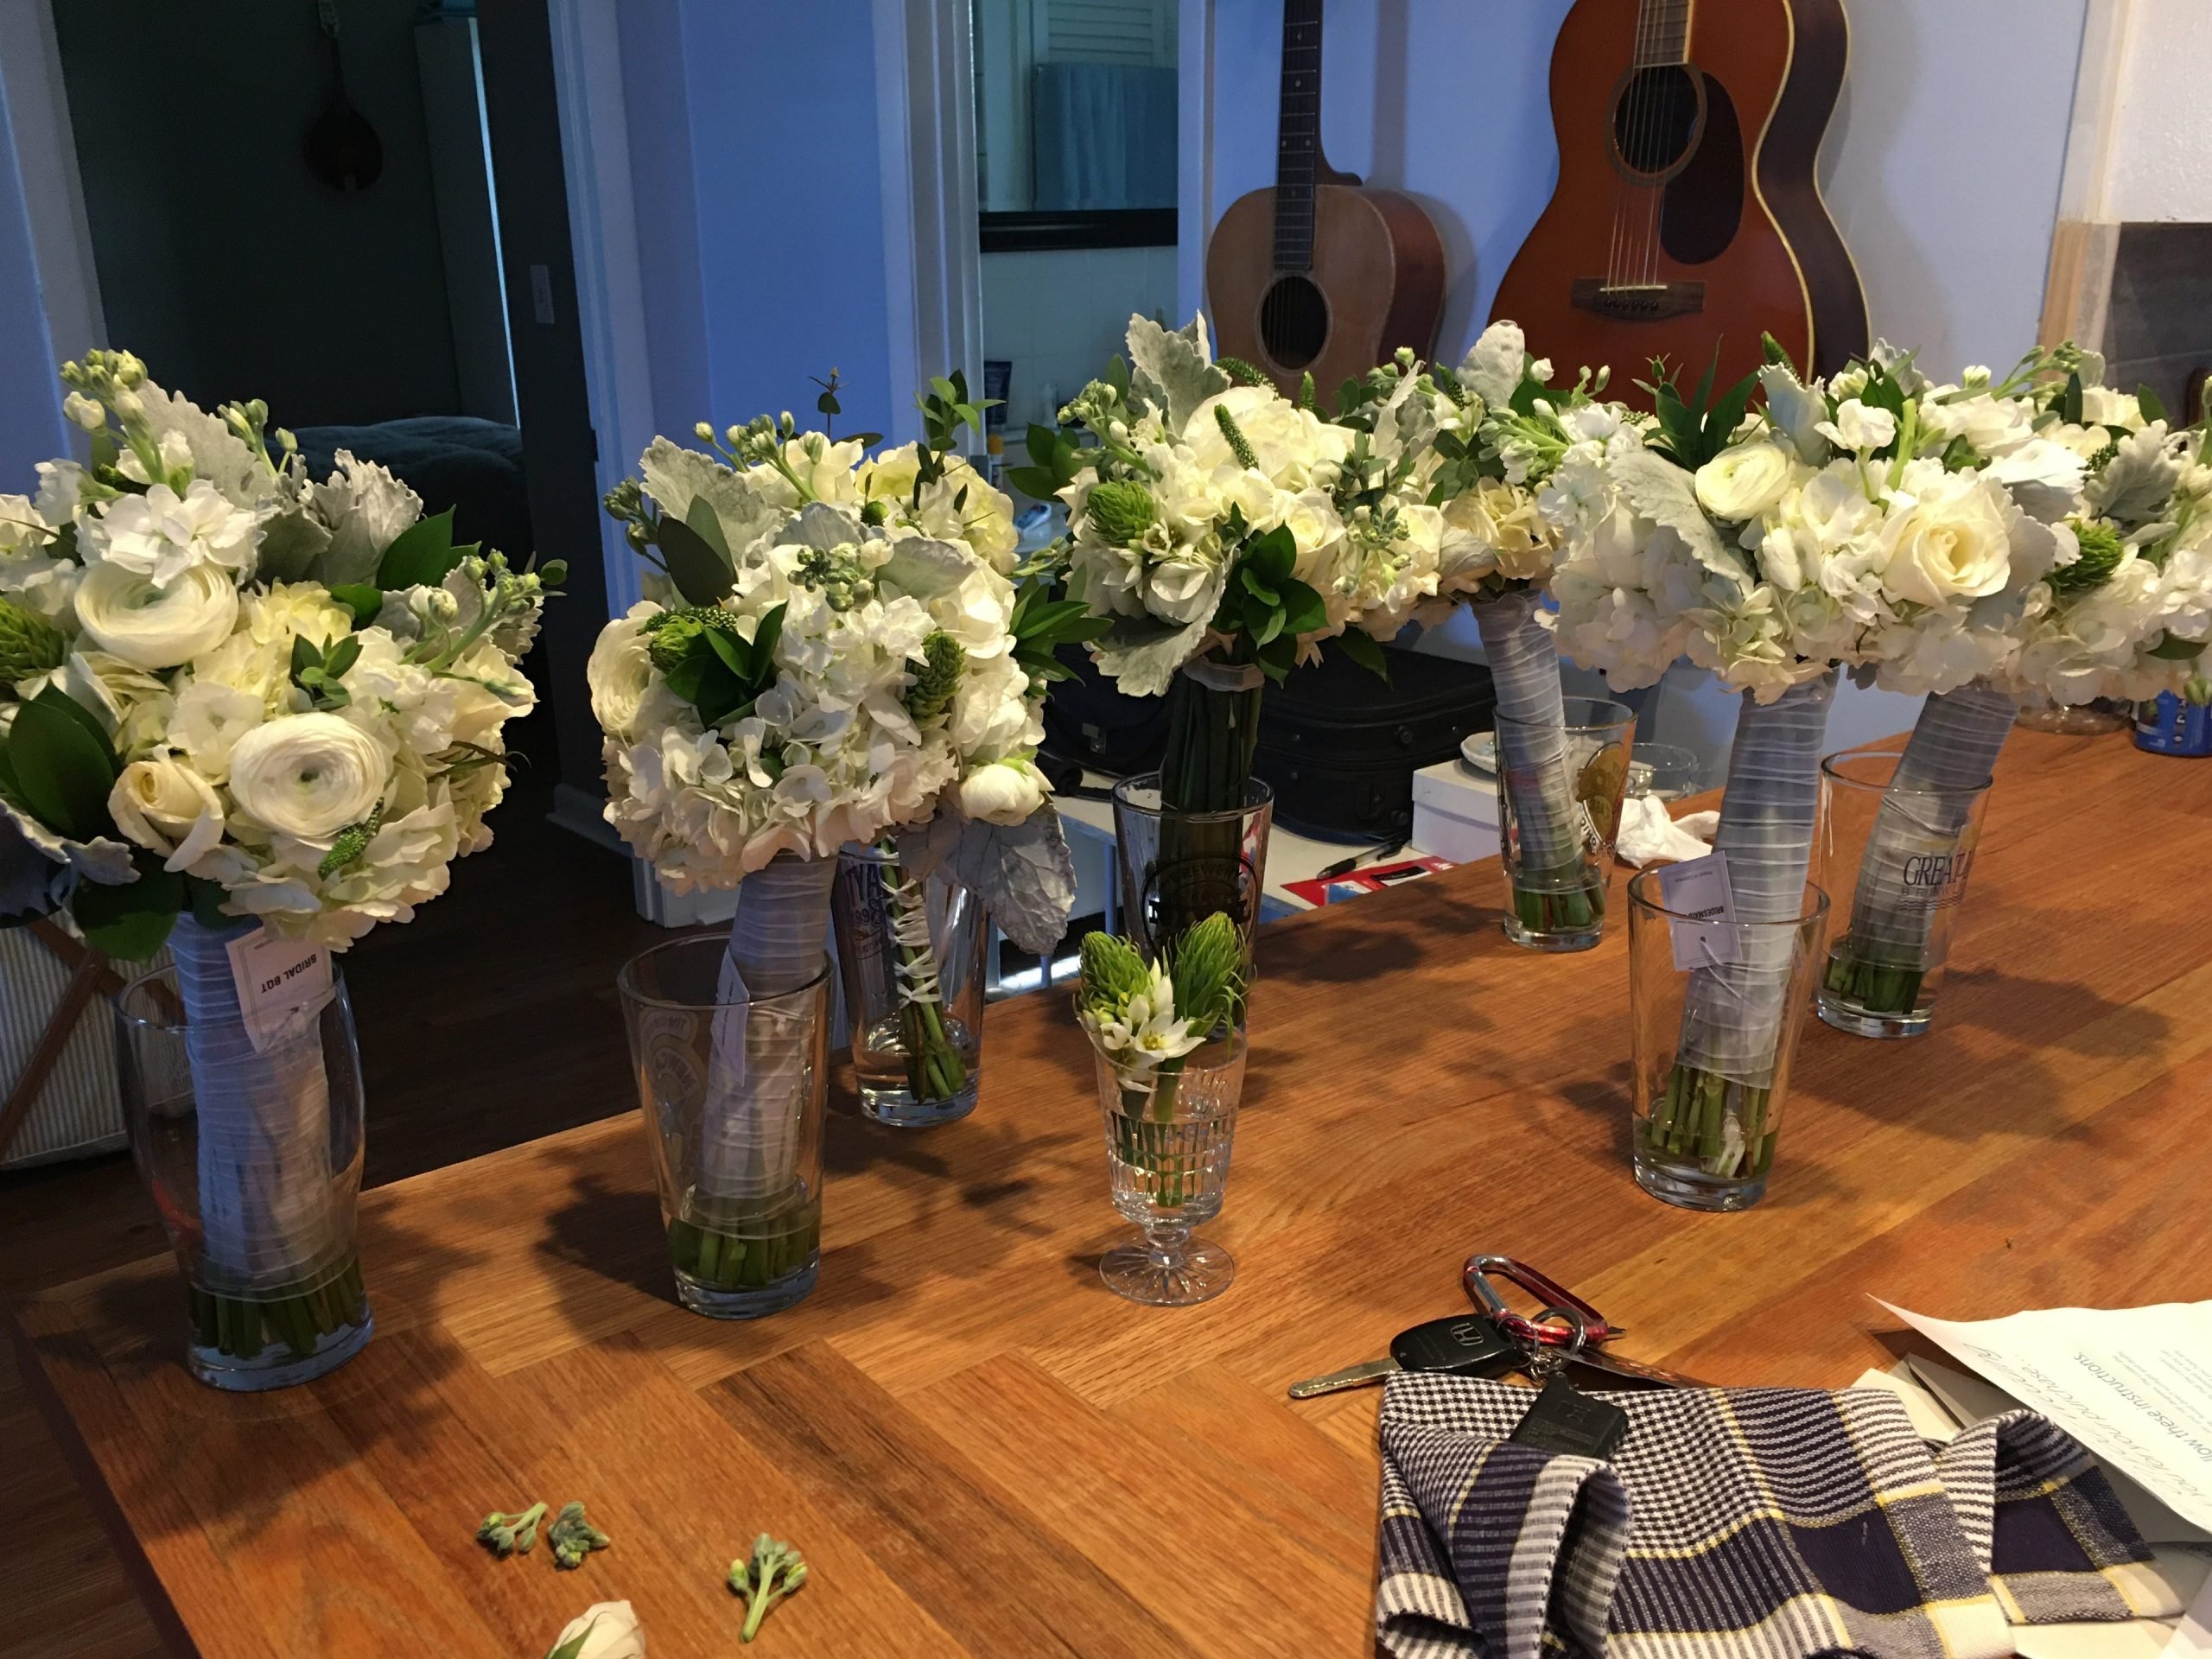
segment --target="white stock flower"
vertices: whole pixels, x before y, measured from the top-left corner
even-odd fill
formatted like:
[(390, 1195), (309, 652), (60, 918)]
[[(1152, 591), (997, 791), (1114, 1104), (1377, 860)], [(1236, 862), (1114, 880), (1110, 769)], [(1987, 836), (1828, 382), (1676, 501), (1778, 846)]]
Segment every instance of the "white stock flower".
[(184, 664), (229, 637), (238, 612), (238, 594), (228, 572), (210, 563), (187, 567), (164, 588), (125, 565), (104, 562), (88, 569), (75, 594), (76, 613), (86, 633), (108, 652), (144, 669), (164, 669)]
[(1899, 600), (1931, 607), (1997, 594), (2006, 586), (2012, 569), (2012, 537), (2006, 511), (1999, 495), (1974, 474), (1937, 474), (1923, 476), (1916, 499), (1890, 517), (1882, 530), (1878, 569), (1885, 588)]
[(185, 871), (221, 841), (225, 825), (224, 808), (210, 781), (174, 757), (158, 756), (130, 763), (123, 769), (110, 794), (108, 807), (118, 828), (130, 841), (165, 857), (167, 870)]
[(196, 678), (179, 693), (168, 731), (169, 740), (197, 772), (217, 783), (227, 777), (231, 753), (239, 737), (264, 721), (267, 709), (261, 696), (214, 680)]
[(1878, 450), (1891, 442), (1897, 434), (1895, 414), (1885, 408), (1869, 405), (1856, 398), (1846, 398), (1839, 405), (1834, 420), (1816, 423), (1815, 429), (1845, 451), (1863, 454)]
[(264, 828), (303, 841), (322, 840), (368, 817), (381, 798), (388, 775), (387, 756), (372, 738), (344, 719), (326, 713), (307, 713), (270, 721), (242, 734), (232, 749), (230, 789), (240, 807)]
[(167, 483), (153, 483), (143, 494), (125, 494), (111, 501), (85, 524), (87, 558), (145, 576), (156, 585), (170, 584), (188, 570), (208, 565), (233, 574), (249, 569), (262, 533), (260, 514), (234, 505), (206, 480), (197, 480), (181, 497)]
[(1714, 518), (1731, 523), (1754, 520), (1781, 499), (1792, 482), (1796, 465), (1789, 451), (1764, 436), (1732, 446), (1700, 467), (1695, 474), (1695, 490), (1700, 503)]

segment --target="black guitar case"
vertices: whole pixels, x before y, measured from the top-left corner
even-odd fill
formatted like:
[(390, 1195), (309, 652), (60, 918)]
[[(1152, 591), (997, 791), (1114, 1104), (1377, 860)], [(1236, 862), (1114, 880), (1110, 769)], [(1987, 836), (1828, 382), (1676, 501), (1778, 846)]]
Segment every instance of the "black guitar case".
[(1496, 699), (1490, 671), (1479, 664), (1385, 646), (1389, 681), (1326, 647), (1321, 663), (1300, 669), (1268, 688), (1253, 771), (1275, 791), (1275, 822), (1318, 838), (1351, 842), (1389, 840), (1409, 833), (1412, 822), (1412, 779), (1415, 770), (1456, 757), (1465, 737), (1492, 727)]

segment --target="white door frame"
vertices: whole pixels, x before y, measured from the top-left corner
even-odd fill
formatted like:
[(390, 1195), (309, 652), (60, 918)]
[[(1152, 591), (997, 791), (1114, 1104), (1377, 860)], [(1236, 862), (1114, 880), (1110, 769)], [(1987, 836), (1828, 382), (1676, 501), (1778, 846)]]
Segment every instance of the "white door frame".
[[(25, 205), (46, 331), (54, 366), (80, 356), (86, 349), (108, 344), (53, 15), (48, 0), (0, 0), (0, 92)], [(58, 382), (47, 376), (58, 436), (66, 438)]]

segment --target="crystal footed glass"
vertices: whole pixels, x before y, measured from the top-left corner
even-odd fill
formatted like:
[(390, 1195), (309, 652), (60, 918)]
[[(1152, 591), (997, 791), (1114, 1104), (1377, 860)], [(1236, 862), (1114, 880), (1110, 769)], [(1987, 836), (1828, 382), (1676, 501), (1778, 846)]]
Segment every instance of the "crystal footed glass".
[(223, 934), (179, 923), (177, 957), (194, 975), (188, 995), (175, 967), (133, 980), (116, 999), (119, 1079), (135, 1164), (156, 1207), (187, 1284), (186, 1367), (199, 1381), (231, 1391), (263, 1390), (301, 1384), (340, 1366), (366, 1344), (374, 1328), (355, 1248), (355, 1222), (363, 1156), (363, 1095), (353, 1024), (342, 978), (328, 1002), (257, 1051), (239, 1017), (235, 991), (222, 1006), (231, 972)]
[(1246, 1043), (1243, 1031), (1230, 1027), (1183, 1058), (1179, 1071), (1120, 1065), (1094, 1049), (1113, 1203), (1121, 1215), (1143, 1230), (1145, 1238), (1114, 1248), (1101, 1259), (1100, 1274), (1110, 1288), (1128, 1300), (1153, 1306), (1187, 1306), (1210, 1300), (1229, 1287), (1236, 1264), (1225, 1249), (1192, 1236), (1192, 1227), (1216, 1218), (1222, 1208), (1245, 1067)]
[(1563, 728), (1497, 715), (1502, 866), (1507, 889), (1503, 930), (1515, 943), (1539, 951), (1568, 951), (1592, 948), (1602, 938), (1612, 856), (1629, 774), (1635, 713), (1622, 703), (1572, 696), (1564, 699)]
[(1243, 806), (1216, 811), (1182, 811), (1163, 808), (1160, 774), (1146, 773), (1125, 779), (1112, 790), (1123, 927), (1131, 941), (1148, 960), (1159, 958), (1183, 933), (1217, 912), (1230, 915), (1243, 941), (1249, 982), (1254, 936), (1260, 913), (1274, 797), (1268, 785), (1252, 778), (1243, 782)]
[(1817, 1012), (1824, 1023), (1857, 1035), (1889, 1039), (1919, 1036), (1928, 1029), (1974, 859), (1990, 786), (1987, 779), (1969, 788), (1906, 788), (1894, 781), (1903, 756), (1888, 750), (1853, 750), (1822, 760), (1812, 878), (1829, 893), (1852, 894), (1848, 915), (1838, 918), (1817, 993)]
[(618, 982), (680, 1302), (694, 1313), (722, 1319), (753, 1319), (790, 1308), (810, 1293), (818, 1274), (826, 1071), (827, 969), (796, 991), (754, 998), (723, 996), (721, 988), (728, 939), (713, 933), (672, 941), (647, 950), (624, 965)]
[[(1657, 868), (1639, 873), (1629, 883), (1632, 1077), (1632, 1141), (1635, 1179), (1646, 1192), (1670, 1204), (1702, 1211), (1735, 1211), (1754, 1205), (1765, 1194), (1788, 1094), (1792, 1058), (1825, 933), (1829, 899), (1818, 887), (1808, 887), (1798, 917), (1773, 922), (1730, 922), (1668, 909)], [(1779, 1029), (1770, 1048), (1724, 1040), (1732, 1030), (1740, 1036), (1746, 1010), (1781, 1008)], [(1729, 1060), (1694, 1063), (1685, 1057), (1693, 1040)], [(1694, 980), (1702, 981), (1696, 1018), (1685, 1021)]]
[(842, 852), (833, 896), (833, 912), (858, 1091), (863, 1115), (896, 1128), (923, 1128), (955, 1120), (973, 1110), (980, 1083), (986, 928), (982, 899), (941, 872), (921, 882), (906, 874), (893, 853), (855, 845)]

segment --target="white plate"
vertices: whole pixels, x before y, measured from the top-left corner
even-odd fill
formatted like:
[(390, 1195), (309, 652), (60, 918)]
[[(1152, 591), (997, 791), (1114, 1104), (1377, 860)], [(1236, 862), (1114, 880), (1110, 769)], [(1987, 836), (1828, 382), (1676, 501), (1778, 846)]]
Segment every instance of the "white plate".
[(1460, 749), (1461, 759), (1468, 766), (1484, 774), (1495, 775), (1497, 768), (1495, 731), (1474, 733), (1464, 739)]

